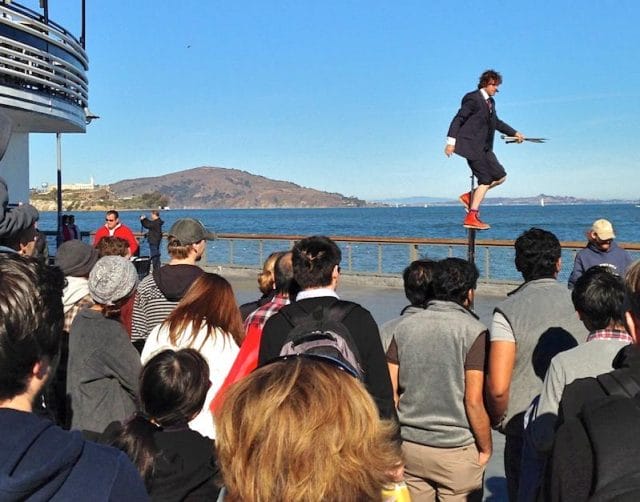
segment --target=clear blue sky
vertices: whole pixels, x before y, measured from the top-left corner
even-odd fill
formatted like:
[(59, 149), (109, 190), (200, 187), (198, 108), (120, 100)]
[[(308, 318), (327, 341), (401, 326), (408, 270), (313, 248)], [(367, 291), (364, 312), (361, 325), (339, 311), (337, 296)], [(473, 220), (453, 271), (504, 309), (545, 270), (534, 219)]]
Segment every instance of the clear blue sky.
[[(102, 117), (90, 125), (85, 135), (63, 135), (63, 182), (86, 182), (91, 174), (100, 185), (128, 178), (158, 175), (204, 165), (234, 168), (310, 187), (368, 199), (416, 196), (456, 197), (469, 183), (467, 163), (460, 157), (445, 158), (443, 151), (447, 128), (464, 94), (475, 87), (481, 71), (495, 67), (504, 77), (496, 105), (499, 117), (526, 135), (550, 137), (548, 144), (495, 145), (495, 151), (509, 174), (506, 184), (491, 192), (491, 196), (529, 196), (541, 193), (584, 197), (637, 199), (639, 195), (640, 76), (639, 51), (640, 2), (635, 0), (508, 2), (330, 0), (320, 1), (213, 1), (87, 0), (87, 49), (90, 60), (90, 109)], [(31, 135), (31, 185), (55, 181), (55, 135)], [(50, 0), (50, 16), (75, 33), (80, 34), (80, 0)], [(38, 1), (22, 1), (37, 10)]]

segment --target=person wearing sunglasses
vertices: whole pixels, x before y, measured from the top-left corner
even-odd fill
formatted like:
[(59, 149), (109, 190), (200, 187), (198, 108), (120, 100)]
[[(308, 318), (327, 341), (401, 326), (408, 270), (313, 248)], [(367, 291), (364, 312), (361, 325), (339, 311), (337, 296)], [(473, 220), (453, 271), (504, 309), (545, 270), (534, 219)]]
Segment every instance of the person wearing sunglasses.
[(611, 222), (605, 219), (599, 219), (593, 222), (591, 227), (586, 233), (588, 242), (585, 248), (579, 251), (575, 257), (574, 266), (568, 281), (568, 285), (569, 289), (573, 289), (578, 279), (588, 269), (595, 266), (605, 266), (614, 274), (624, 277), (626, 271), (633, 261), (629, 253), (625, 250), (617, 245), (614, 240), (616, 236)]
[(94, 238), (94, 246), (97, 246), (101, 239), (108, 236), (113, 236), (125, 239), (129, 244), (131, 256), (136, 256), (139, 248), (138, 242), (130, 228), (124, 224), (120, 222), (118, 210), (111, 210), (106, 213), (104, 225), (96, 231)]

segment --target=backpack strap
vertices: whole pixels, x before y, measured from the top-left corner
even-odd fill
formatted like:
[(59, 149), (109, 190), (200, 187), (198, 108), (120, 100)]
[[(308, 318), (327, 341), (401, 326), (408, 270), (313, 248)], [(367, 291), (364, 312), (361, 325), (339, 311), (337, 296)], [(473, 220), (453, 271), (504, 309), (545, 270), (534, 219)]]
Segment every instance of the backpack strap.
[(606, 373), (596, 377), (596, 380), (607, 395), (629, 397), (633, 397), (640, 392), (640, 386), (632, 377), (628, 372), (619, 371), (617, 372)]

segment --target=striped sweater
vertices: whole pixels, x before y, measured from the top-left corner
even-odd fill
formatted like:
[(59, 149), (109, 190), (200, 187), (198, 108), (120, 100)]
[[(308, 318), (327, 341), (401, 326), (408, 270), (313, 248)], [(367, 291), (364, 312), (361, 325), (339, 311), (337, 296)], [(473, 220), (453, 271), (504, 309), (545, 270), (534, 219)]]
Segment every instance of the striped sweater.
[(154, 327), (162, 323), (177, 305), (193, 282), (203, 273), (202, 269), (196, 265), (178, 264), (163, 266), (156, 272), (145, 277), (140, 283), (137, 289), (132, 316), (132, 340), (145, 340)]

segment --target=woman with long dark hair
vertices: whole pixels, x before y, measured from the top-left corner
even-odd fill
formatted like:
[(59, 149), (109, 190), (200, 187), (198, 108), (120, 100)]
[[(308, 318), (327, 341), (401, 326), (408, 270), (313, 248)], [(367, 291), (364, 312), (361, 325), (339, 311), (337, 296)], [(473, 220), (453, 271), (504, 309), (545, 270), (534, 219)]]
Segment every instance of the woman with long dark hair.
[(174, 310), (163, 323), (152, 330), (145, 344), (142, 354), (143, 363), (159, 351), (167, 349), (192, 348), (200, 352), (209, 365), (211, 384), (203, 411), (190, 422), (191, 428), (215, 440), (215, 427), (209, 406), (218, 389), (222, 384), (237, 355), (244, 333), (242, 321), (231, 285), (221, 276), (211, 273), (203, 273), (192, 285)]
[(214, 500), (219, 491), (214, 480), (217, 471), (213, 441), (190, 429), (187, 424), (203, 407), (209, 386), (209, 368), (203, 357), (195, 349), (184, 349), (178, 351), (166, 350), (159, 353), (149, 360), (142, 370), (139, 383), (140, 411), (121, 427), (116, 426), (105, 435), (112, 435), (116, 429), (115, 438), (109, 442), (127, 453), (140, 472), (152, 500), (156, 501), (199, 500)]

